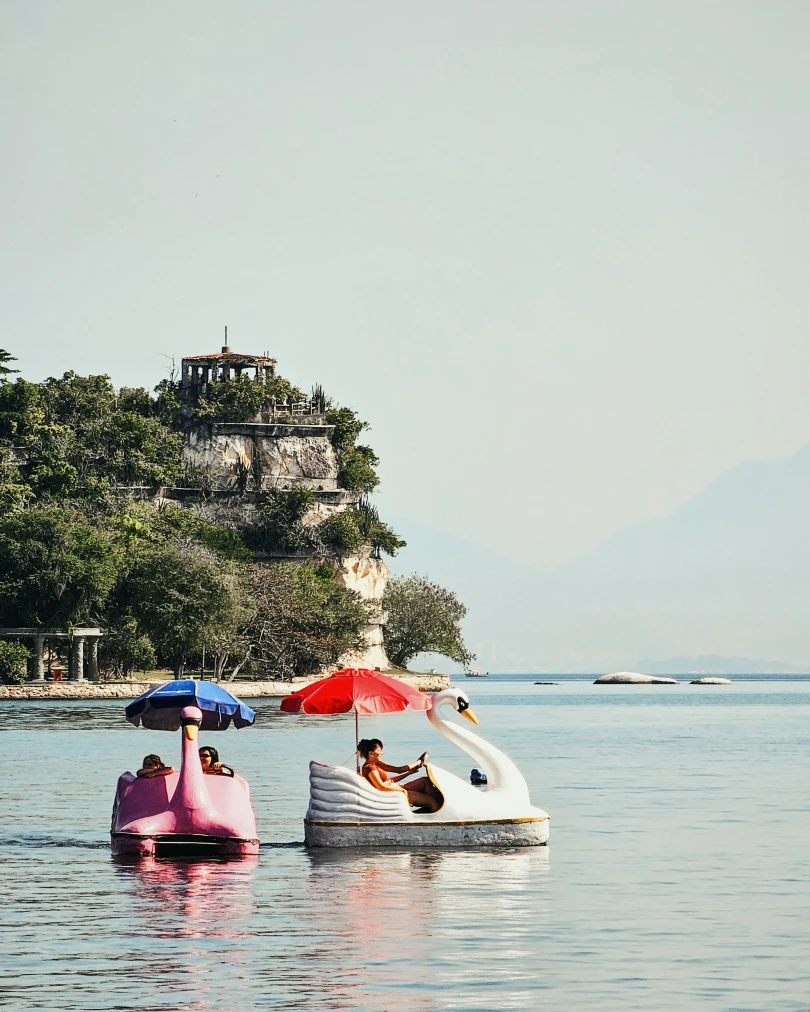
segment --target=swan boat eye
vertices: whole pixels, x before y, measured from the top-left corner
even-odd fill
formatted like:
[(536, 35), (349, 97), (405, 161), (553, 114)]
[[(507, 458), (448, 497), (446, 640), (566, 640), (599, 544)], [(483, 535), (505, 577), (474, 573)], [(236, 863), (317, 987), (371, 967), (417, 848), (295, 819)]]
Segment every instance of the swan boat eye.
[(469, 703), (460, 697), (457, 700), (457, 709), (459, 713), (462, 713), (469, 708)]

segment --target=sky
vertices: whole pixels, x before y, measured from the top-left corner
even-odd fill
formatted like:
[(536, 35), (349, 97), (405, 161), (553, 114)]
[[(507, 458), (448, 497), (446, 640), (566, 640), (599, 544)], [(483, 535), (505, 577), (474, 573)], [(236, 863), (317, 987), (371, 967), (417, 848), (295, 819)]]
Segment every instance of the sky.
[(810, 441), (809, 218), (810, 5), (804, 2), (729, 0), (652, 4), (647, 0), (500, 0), (274, 2), (5, 0), (0, 6), (1, 172), (2, 345), (15, 355), (29, 380), (73, 370), (109, 374), (116, 384), (155, 386), (176, 358), (220, 349), (225, 324), (233, 350), (273, 354), (282, 373), (305, 387), (318, 383), (373, 424), (368, 440), (382, 458), (379, 509), (466, 539), (535, 568), (558, 567), (631, 522), (667, 514), (741, 460), (782, 458)]

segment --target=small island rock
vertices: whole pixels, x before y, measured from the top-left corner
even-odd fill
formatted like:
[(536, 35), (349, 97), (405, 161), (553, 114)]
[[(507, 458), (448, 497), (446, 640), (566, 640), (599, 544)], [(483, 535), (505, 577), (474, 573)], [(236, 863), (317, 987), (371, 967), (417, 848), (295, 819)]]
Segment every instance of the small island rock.
[(727, 678), (712, 676), (714, 677), (704, 677), (692, 680), (689, 684), (696, 685), (727, 685), (732, 684), (731, 680)]
[(678, 680), (673, 678), (648, 675), (634, 672), (618, 672), (616, 673), (606, 674), (596, 679), (594, 684), (679, 684)]

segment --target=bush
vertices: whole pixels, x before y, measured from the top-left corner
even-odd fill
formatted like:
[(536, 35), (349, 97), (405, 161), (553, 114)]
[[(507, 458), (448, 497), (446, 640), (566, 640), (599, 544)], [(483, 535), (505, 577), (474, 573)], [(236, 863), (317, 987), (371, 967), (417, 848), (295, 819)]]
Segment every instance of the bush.
[(19, 684), (24, 682), (27, 677), (27, 660), (33, 655), (21, 642), (0, 640), (0, 679), (5, 682)]

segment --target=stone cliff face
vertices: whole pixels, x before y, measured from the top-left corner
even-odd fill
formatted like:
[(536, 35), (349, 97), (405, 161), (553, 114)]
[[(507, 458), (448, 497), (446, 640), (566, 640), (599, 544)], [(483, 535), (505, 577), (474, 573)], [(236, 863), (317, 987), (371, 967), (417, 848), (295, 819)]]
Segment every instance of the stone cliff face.
[[(236, 490), (245, 473), (261, 474), (263, 488), (303, 485), (322, 493), (303, 523), (321, 523), (329, 514), (346, 508), (357, 500), (358, 494), (339, 489), (337, 460), (330, 439), (332, 426), (317, 424), (278, 424), (250, 422), (202, 424), (187, 430), (184, 451), (185, 463), (205, 473), (213, 489), (223, 491)], [(385, 563), (366, 552), (344, 559), (337, 575), (339, 582), (357, 593), (370, 607), (369, 623), (363, 629), (367, 647), (340, 658), (340, 665), (387, 669), (389, 662), (384, 649), (382, 599), (389, 573)], [(196, 507), (211, 521), (221, 520), (225, 512), (236, 508), (244, 520), (250, 520), (257, 507), (245, 497), (228, 498), (227, 507), (221, 500)]]
[(384, 648), (383, 635), (383, 625), (385, 621), (385, 614), (382, 609), (382, 599), (390, 571), (383, 560), (372, 558), (367, 553), (344, 559), (342, 568), (338, 573), (338, 581), (349, 589), (356, 591), (369, 606), (369, 621), (363, 630), (367, 645), (363, 651), (347, 654), (339, 660), (343, 666), (387, 669), (390, 665)]
[(261, 472), (263, 487), (299, 484), (316, 489), (336, 490), (338, 469), (334, 450), (330, 441), (332, 426), (246, 423), (220, 423), (197, 426), (186, 433), (184, 457), (187, 464), (204, 471), (215, 489), (235, 488), (244, 471)]

